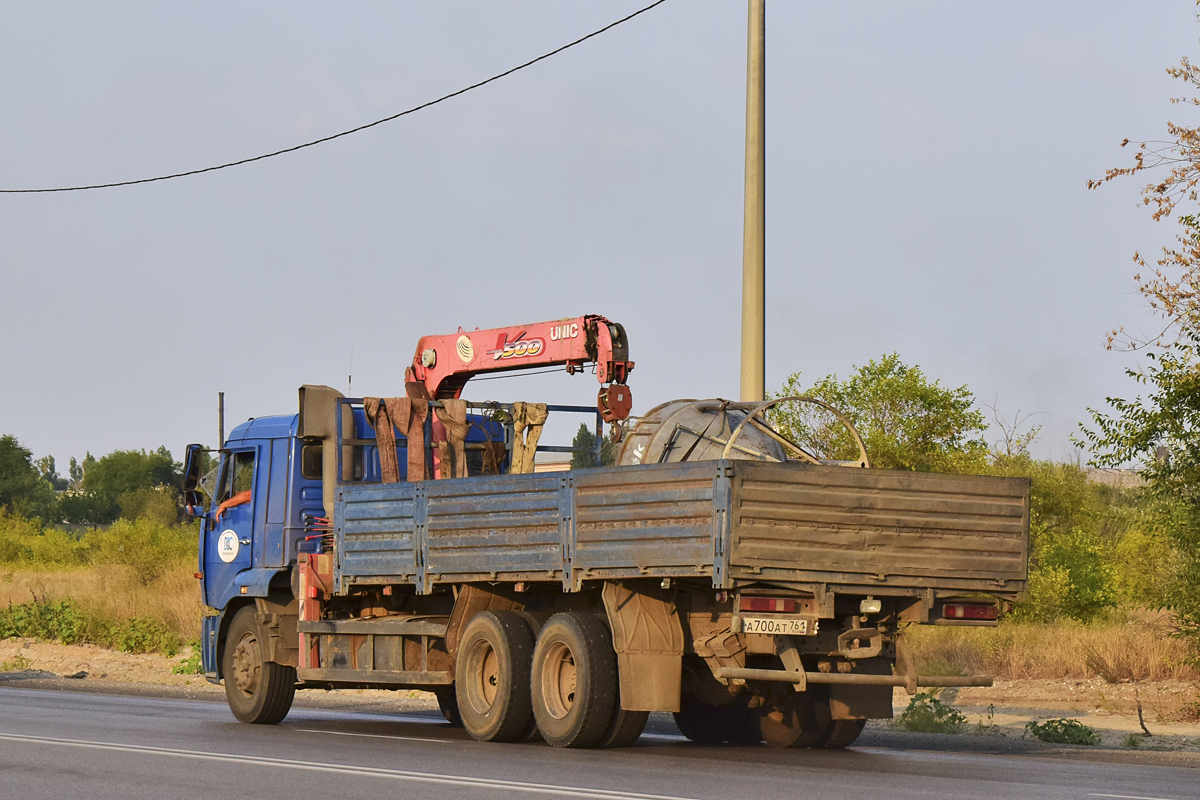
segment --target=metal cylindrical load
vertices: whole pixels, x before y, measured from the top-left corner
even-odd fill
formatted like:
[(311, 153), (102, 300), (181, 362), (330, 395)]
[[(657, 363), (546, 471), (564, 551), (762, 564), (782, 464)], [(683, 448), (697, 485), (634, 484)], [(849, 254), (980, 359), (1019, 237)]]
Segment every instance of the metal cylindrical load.
[[(658, 406), (638, 419), (637, 424), (627, 432), (618, 451), (616, 461), (617, 465), (627, 465), (687, 461), (713, 460), (721, 458), (732, 435), (759, 403), (739, 403), (718, 399), (703, 400), (675, 400)], [(785, 447), (757, 428), (742, 429), (730, 450), (728, 458), (782, 462), (787, 459)]]
[[(657, 463), (727, 459), (754, 460), (779, 463), (794, 460), (815, 464), (820, 463), (869, 468), (870, 464), (862, 439), (849, 419), (823, 400), (805, 396), (775, 398), (766, 402), (736, 402), (720, 399), (671, 401), (660, 405), (638, 419), (636, 424), (624, 435), (615, 462), (622, 466)], [(765, 416), (767, 411), (783, 402), (815, 404), (830, 413), (850, 434), (859, 452), (858, 458), (850, 461), (823, 460), (773, 427)]]

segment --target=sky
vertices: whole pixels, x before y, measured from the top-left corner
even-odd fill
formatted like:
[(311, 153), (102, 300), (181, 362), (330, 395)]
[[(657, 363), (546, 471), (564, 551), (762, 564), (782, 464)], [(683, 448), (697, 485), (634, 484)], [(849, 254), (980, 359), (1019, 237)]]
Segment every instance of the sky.
[[(506, 79), (424, 111), (321, 146), (233, 169), (146, 185), (70, 193), (0, 195), (0, 431), (56, 459), (165, 445), (178, 457), (191, 440), (215, 445), (217, 392), (225, 392), (227, 428), (249, 417), (295, 412), (298, 385), (321, 382), (358, 395), (403, 394), (403, 371), (420, 336), (596, 313), (625, 324), (631, 344), (634, 414), (670, 399), (738, 396), (747, 4), (734, 0), (671, 0), (625, 25)], [(1072, 432), (1105, 398), (1137, 392), (1125, 373), (1140, 357), (1104, 350), (1107, 330), (1151, 331), (1156, 321), (1134, 287), (1133, 252), (1152, 253), (1174, 237), (1173, 223), (1153, 223), (1133, 178), (1088, 192), (1085, 182), (1132, 158), (1120, 141), (1162, 137), (1167, 119), (1194, 125), (1197, 110), (1168, 103), (1181, 88), (1163, 70), (1200, 49), (1196, 6), (1187, 2), (785, 2), (767, 1), (767, 386), (776, 390), (794, 371), (810, 382), (892, 352), (948, 387), (965, 385), (982, 401), (1043, 426), (1035, 455), (1070, 459)], [(437, 2), (0, 3), (0, 188), (33, 188), (125, 180), (203, 167), (285, 147), (384, 117), (507, 69), (613, 21), (645, 2)], [(466, 398), (591, 404), (598, 386), (591, 376), (546, 375), (468, 384)]]

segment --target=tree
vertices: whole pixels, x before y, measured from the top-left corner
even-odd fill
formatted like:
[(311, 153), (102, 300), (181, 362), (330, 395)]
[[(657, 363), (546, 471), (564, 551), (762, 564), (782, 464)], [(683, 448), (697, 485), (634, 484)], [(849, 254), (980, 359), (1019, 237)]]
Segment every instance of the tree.
[[(1145, 537), (1150, 544), (1168, 542), (1171, 551), (1164, 605), (1171, 609), (1200, 654), (1200, 128), (1168, 122), (1166, 140), (1138, 142), (1132, 165), (1108, 170), (1102, 179), (1087, 182), (1094, 189), (1116, 178), (1157, 172), (1156, 178), (1142, 187), (1143, 204), (1153, 208), (1153, 220), (1175, 219), (1180, 226), (1173, 245), (1164, 247), (1151, 274), (1134, 275), (1139, 290), (1164, 323), (1156, 336), (1132, 338), (1119, 329), (1109, 335), (1109, 347), (1120, 345), (1128, 349), (1149, 349), (1146, 368), (1126, 372), (1148, 390), (1148, 396), (1133, 399), (1107, 398), (1109, 412), (1090, 410), (1093, 428), (1082, 425), (1083, 437), (1093, 449), (1095, 465), (1137, 464), (1153, 501), (1149, 507)], [(1200, 71), (1186, 57), (1166, 72), (1186, 85), (1186, 95), (1171, 99), (1173, 103), (1200, 107)], [(1148, 266), (1139, 252), (1133, 258), (1144, 271)]]
[(1147, 541), (1138, 522), (1134, 491), (1093, 482), (1079, 465), (1038, 460), (1023, 452), (1012, 455), (998, 451), (989, 470), (992, 474), (1009, 477), (1030, 478), (1030, 558), (1028, 587), (1025, 598), (1018, 604), (1016, 617), (1047, 622), (1063, 616), (1085, 622), (1122, 601), (1130, 605), (1142, 605), (1147, 597), (1161, 595), (1160, 586), (1133, 586), (1161, 560), (1157, 552), (1141, 552), (1136, 565), (1116, 558), (1116, 553)]
[[(880, 468), (940, 472), (980, 472), (987, 467), (988, 446), (982, 437), (985, 426), (983, 414), (974, 407), (975, 398), (966, 386), (946, 389), (937, 380), (930, 382), (918, 366), (906, 366), (895, 352), (856, 368), (844, 382), (834, 373), (805, 388), (798, 372), (787, 378), (778, 397), (802, 394), (823, 400), (845, 414), (860, 432), (873, 466)], [(770, 420), (778, 430), (823, 458), (849, 461), (858, 457), (858, 449), (846, 429), (824, 411), (810, 404), (784, 403), (775, 408)]]
[[(69, 460), (68, 485), (68, 489), (81, 490), (84, 470), (83, 466), (78, 463), (74, 457)], [(86, 455), (90, 459), (90, 452)]]
[(79, 488), (65, 493), (61, 502), (64, 517), (67, 521), (91, 524), (103, 524), (112, 522), (121, 516), (131, 519), (148, 516), (161, 520), (167, 516), (167, 504), (177, 510), (182, 491), (181, 465), (173, 460), (171, 453), (163, 446), (154, 451), (136, 450), (117, 450), (97, 460), (88, 453), (79, 472)]
[(1134, 462), (1156, 501), (1149, 526), (1162, 533), (1175, 551), (1174, 572), (1166, 593), (1165, 605), (1173, 611), (1183, 628), (1200, 639), (1200, 331), (1188, 325), (1180, 329), (1178, 338), (1168, 346), (1146, 353), (1149, 364), (1142, 370), (1127, 370), (1128, 375), (1148, 390), (1148, 396), (1132, 399), (1106, 398), (1112, 414), (1089, 409), (1094, 427), (1081, 426), (1082, 434), (1093, 450), (1093, 463), (1105, 467)]
[(0, 506), (7, 507), (9, 511), (20, 516), (34, 517), (49, 521), (54, 516), (55, 502), (54, 488), (41, 476), (33, 461), (32, 452), (21, 445), (13, 435), (0, 436)]
[[(594, 452), (596, 447), (596, 437), (586, 424), (581, 424), (572, 442), (572, 446), (577, 452), (572, 453), (571, 464), (571, 469), (581, 469), (595, 466)], [(601, 445), (601, 466), (610, 466), (615, 463), (616, 445), (611, 440), (606, 438)]]
[(140, 489), (164, 486), (180, 490), (182, 486), (181, 465), (173, 460), (171, 453), (165, 447), (161, 447), (151, 453), (144, 450), (116, 450), (85, 466), (83, 488), (88, 491), (115, 499), (124, 493)]
[(60, 477), (56, 470), (55, 458), (51, 455), (47, 455), (38, 459), (36, 465), (38, 471), (45, 480), (57, 491), (65, 490), (68, 486), (68, 481)]
[[(1173, 246), (1163, 247), (1155, 269), (1148, 276), (1139, 271), (1134, 277), (1140, 292), (1164, 319), (1164, 327), (1157, 336), (1138, 338), (1127, 337), (1121, 327), (1109, 335), (1109, 347), (1122, 346), (1131, 349), (1170, 344), (1185, 330), (1200, 328), (1200, 221), (1196, 208), (1200, 195), (1200, 127), (1190, 127), (1167, 121), (1167, 140), (1137, 142), (1133, 165), (1109, 169), (1102, 178), (1088, 181), (1088, 189), (1095, 189), (1116, 178), (1165, 170), (1167, 174), (1142, 186), (1143, 204), (1153, 207), (1153, 219), (1157, 221), (1171, 218), (1181, 203), (1190, 207), (1187, 213), (1178, 215), (1176, 219), (1181, 228)], [(1200, 70), (1184, 56), (1178, 66), (1166, 68), (1168, 74), (1185, 83), (1190, 95), (1200, 89)], [(1171, 103), (1200, 106), (1200, 96), (1180, 96), (1171, 99)], [(1143, 270), (1148, 268), (1142, 254), (1135, 252), (1134, 261)], [(1125, 139), (1120, 146), (1126, 147), (1131, 140)]]

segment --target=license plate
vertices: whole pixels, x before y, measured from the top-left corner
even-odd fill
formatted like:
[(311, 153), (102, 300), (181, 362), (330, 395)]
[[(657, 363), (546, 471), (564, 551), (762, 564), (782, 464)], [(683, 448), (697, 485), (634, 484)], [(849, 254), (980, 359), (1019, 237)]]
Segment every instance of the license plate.
[(808, 635), (808, 619), (782, 618), (742, 617), (742, 629), (744, 633), (751, 633), (781, 635)]

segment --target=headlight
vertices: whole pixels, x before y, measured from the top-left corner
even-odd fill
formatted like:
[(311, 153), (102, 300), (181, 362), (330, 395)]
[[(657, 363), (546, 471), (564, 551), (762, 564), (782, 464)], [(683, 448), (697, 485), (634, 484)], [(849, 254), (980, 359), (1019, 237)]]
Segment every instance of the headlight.
[(868, 597), (860, 602), (860, 613), (866, 615), (877, 614), (881, 612), (882, 608), (881, 600)]

